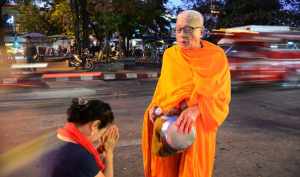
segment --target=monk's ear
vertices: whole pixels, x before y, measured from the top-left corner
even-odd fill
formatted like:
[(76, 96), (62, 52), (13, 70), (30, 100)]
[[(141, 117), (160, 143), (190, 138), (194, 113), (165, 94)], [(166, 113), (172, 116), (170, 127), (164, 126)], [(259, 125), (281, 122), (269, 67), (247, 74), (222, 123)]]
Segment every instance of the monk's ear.
[(203, 28), (205, 27), (201, 28), (200, 33), (200, 38), (203, 38), (205, 34), (205, 28)]

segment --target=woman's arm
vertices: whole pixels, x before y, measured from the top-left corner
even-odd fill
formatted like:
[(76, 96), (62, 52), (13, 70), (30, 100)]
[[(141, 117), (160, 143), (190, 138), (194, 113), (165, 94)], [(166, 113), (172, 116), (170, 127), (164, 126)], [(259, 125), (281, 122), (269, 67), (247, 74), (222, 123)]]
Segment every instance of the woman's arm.
[(108, 131), (106, 135), (108, 137), (104, 138), (107, 140), (104, 143), (104, 150), (105, 162), (105, 166), (106, 166), (103, 173), (101, 172), (98, 173), (96, 177), (113, 177), (113, 152), (115, 147), (117, 143), (119, 138), (119, 134), (117, 126), (113, 125), (115, 126), (110, 127), (107, 131)]
[(106, 166), (105, 170), (104, 171), (105, 177), (111, 177), (115, 176), (113, 174), (114, 169), (113, 171), (113, 152), (106, 152), (105, 162)]

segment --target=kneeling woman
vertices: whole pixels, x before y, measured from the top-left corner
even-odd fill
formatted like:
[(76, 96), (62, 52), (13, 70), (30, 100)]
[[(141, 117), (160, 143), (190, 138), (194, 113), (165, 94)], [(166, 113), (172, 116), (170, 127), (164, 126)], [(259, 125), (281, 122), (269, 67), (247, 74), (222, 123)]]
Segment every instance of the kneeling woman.
[(88, 100), (81, 98), (77, 98), (72, 100), (72, 104), (67, 111), (68, 115), (67, 122), (64, 127), (58, 130), (57, 137), (60, 141), (59, 146), (47, 154), (47, 165), (46, 176), (57, 177), (113, 177), (113, 151), (118, 140), (119, 136), (118, 129), (113, 123), (114, 118), (110, 105), (99, 100)]

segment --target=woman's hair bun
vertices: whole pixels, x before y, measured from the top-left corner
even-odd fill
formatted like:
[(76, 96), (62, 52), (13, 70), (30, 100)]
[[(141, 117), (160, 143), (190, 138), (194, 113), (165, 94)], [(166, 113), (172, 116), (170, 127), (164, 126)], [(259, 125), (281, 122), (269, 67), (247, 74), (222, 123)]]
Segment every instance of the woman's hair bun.
[(83, 106), (88, 104), (88, 100), (82, 97), (76, 97), (78, 98), (73, 98), (72, 103), (72, 104), (80, 106)]

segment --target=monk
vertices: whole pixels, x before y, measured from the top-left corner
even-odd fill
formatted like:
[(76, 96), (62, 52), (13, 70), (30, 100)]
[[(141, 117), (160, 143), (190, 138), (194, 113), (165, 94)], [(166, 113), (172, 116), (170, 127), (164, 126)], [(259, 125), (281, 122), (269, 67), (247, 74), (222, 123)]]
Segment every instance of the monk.
[[(164, 52), (161, 73), (151, 102), (145, 112), (142, 134), (142, 149), (144, 165), (144, 171), (145, 177), (212, 177), (215, 154), (217, 130), (226, 118), (229, 112), (229, 105), (231, 98), (230, 75), (228, 62), (223, 50), (219, 47), (211, 43), (201, 39), (204, 30), (203, 21), (203, 17), (199, 12), (192, 10), (187, 10), (182, 12), (177, 16), (176, 27), (176, 40), (177, 44), (169, 48)], [(153, 121), (155, 109), (157, 107), (161, 108), (162, 112), (168, 112), (183, 101), (187, 102), (188, 107), (181, 112), (176, 121), (176, 125), (179, 133), (189, 133), (193, 125), (196, 129), (196, 138), (192, 145), (183, 151), (172, 156), (162, 157), (154, 154), (151, 150), (151, 145), (153, 130)], [(196, 118), (192, 118), (192, 115), (196, 115)]]

